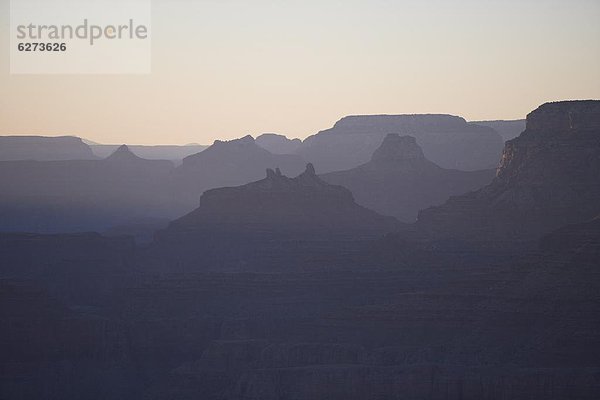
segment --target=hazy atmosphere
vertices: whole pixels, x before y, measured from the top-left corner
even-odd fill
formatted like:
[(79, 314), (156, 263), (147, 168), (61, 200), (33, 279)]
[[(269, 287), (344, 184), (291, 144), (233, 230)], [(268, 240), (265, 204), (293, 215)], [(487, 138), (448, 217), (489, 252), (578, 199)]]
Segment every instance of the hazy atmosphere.
[(540, 400), (599, 400), (600, 393), (600, 1), (335, 1), (10, 0), (0, 0), (0, 97), (0, 400)]
[[(504, 1), (272, 1), (177, 1), (153, 0), (152, 5), (152, 75), (8, 75), (8, 57), (0, 57), (0, 135), (75, 135), (103, 143), (162, 144), (210, 143), (217, 138), (225, 139), (270, 132), (303, 138), (329, 126), (343, 116), (356, 114), (445, 113), (463, 116), (468, 120), (497, 119), (522, 119), (531, 109), (548, 100), (600, 98), (600, 45), (600, 2), (593, 0), (551, 1), (546, 0)], [(8, 47), (9, 0), (0, 0), (0, 48)]]

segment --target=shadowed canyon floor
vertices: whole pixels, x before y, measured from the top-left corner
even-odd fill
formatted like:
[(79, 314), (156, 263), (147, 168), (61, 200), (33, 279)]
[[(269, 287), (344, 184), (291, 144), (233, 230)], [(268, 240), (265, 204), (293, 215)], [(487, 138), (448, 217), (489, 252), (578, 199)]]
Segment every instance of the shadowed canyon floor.
[[(436, 251), (407, 266), (390, 265), (388, 270), (337, 271), (324, 269), (308, 273), (209, 273), (148, 275), (142, 265), (135, 264), (131, 245), (110, 246), (100, 237), (87, 238), (90, 249), (77, 257), (68, 251), (68, 244), (81, 238), (13, 237), (12, 249), (58, 240), (68, 255), (24, 263), (17, 256), (9, 261), (27, 266), (29, 273), (19, 270), (19, 278), (3, 279), (0, 291), (2, 298), (2, 396), (8, 398), (181, 398), (232, 399), (422, 399), (507, 399), (595, 399), (600, 391), (598, 316), (600, 311), (598, 262), (600, 243), (595, 231), (586, 226), (553, 233), (578, 238), (589, 251), (583, 252), (577, 244), (551, 252), (537, 251), (518, 259), (493, 257), (477, 261), (448, 257)], [(53, 275), (58, 284), (46, 279)]]

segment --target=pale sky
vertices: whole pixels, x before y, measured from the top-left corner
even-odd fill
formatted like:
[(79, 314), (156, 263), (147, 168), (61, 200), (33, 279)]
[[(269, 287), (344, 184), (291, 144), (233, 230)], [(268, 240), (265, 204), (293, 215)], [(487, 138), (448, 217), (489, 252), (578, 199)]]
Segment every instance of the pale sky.
[(227, 139), (269, 131), (302, 138), (327, 128), (344, 115), (363, 114), (445, 113), (463, 116), (468, 120), (522, 118), (543, 102), (570, 99), (600, 99), (600, 0), (519, 0), (402, 1), (366, 0), (362, 1), (154, 0), (152, 4), (152, 73), (148, 75), (9, 75), (9, 0), (0, 0), (0, 134), (76, 135), (103, 143), (158, 144), (212, 143), (215, 138)]

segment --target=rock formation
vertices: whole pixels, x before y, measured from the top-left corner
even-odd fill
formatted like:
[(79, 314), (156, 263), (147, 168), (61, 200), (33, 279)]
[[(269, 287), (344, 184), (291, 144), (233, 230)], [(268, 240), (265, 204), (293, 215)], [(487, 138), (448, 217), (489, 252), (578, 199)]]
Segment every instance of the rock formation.
[(326, 232), (333, 234), (358, 232), (383, 233), (392, 230), (397, 224), (393, 218), (383, 217), (356, 204), (350, 191), (342, 187), (329, 184), (320, 179), (316, 174), (312, 164), (307, 164), (305, 172), (292, 179), (282, 174), (280, 170), (267, 169), (267, 177), (262, 180), (238, 187), (229, 187), (210, 190), (202, 195), (199, 207), (189, 214), (173, 222), (167, 231), (182, 231), (188, 233), (194, 230), (238, 232), (254, 233), (264, 231), (279, 233), (292, 232)]
[(369, 116), (351, 116), (343, 118), (330, 129), (322, 131), (306, 139), (297, 153), (310, 162), (314, 163), (320, 173), (347, 170), (368, 162), (372, 154), (380, 145), (385, 136), (390, 133), (414, 136), (421, 147), (427, 159), (444, 168), (467, 170), (478, 170), (496, 167), (501, 154), (503, 141), (500, 135), (491, 128), (468, 124), (463, 118), (449, 115), (373, 115)]
[(256, 143), (261, 147), (265, 149), (274, 154), (292, 154), (300, 148), (303, 142), (299, 139), (288, 139), (286, 136), (272, 133), (266, 133), (262, 134), (256, 138)]
[[(190, 144), (188, 145), (179, 146), (173, 145), (156, 145), (152, 146), (138, 145), (132, 145), (128, 146), (131, 151), (142, 158), (150, 160), (168, 160), (179, 166), (183, 159), (191, 155), (196, 154), (206, 149), (209, 146), (205, 146), (196, 144)], [(92, 151), (99, 157), (103, 158), (107, 157), (118, 149), (119, 145), (90, 144)]]
[[(598, 179), (599, 102), (566, 102), (544, 105), (530, 115), (526, 133), (508, 143), (496, 180), (485, 188), (423, 213), (415, 228), (426, 240), (403, 239), (407, 229), (381, 237), (382, 232), (398, 229), (398, 223), (355, 204), (349, 190), (321, 181), (310, 164), (298, 178), (288, 178), (273, 166), (265, 179), (241, 186), (206, 191), (198, 208), (158, 234), (152, 246), (135, 246), (130, 238), (109, 238), (96, 234), (0, 234), (0, 399), (78, 399), (335, 400), (428, 399), (463, 400), (600, 399), (600, 305)], [(126, 197), (128, 186), (149, 199), (131, 198), (137, 206), (126, 210), (130, 216), (161, 195), (145, 189), (158, 182), (143, 173), (156, 167), (123, 147), (109, 159), (89, 162), (0, 163), (0, 178), (12, 171), (41, 191), (59, 187), (52, 195), (82, 193), (87, 204), (102, 208), (114, 201), (102, 188)], [(412, 138), (389, 136), (370, 162), (375, 170), (434, 170)], [(532, 253), (520, 254), (442, 246), (456, 238), (495, 240), (539, 232), (569, 220), (569, 224), (544, 235)], [(0, 195), (25, 190), (15, 181), (0, 181)], [(14, 215), (3, 209), (0, 224)], [(174, 169), (156, 166), (166, 177)], [(428, 241), (435, 234), (450, 240)], [(81, 182), (93, 181), (95, 190)]]
[(137, 157), (125, 146), (121, 146), (115, 153), (103, 160), (38, 161), (14, 161), (0, 162), (0, 185), (3, 189), (0, 193), (0, 231), (41, 232), (41, 233), (95, 231), (107, 229), (115, 225), (125, 223), (130, 219), (150, 217), (155, 218), (172, 218), (176, 215), (170, 208), (169, 177), (174, 168), (171, 162), (158, 160), (147, 160)]
[(262, 177), (266, 168), (274, 168), (279, 167), (283, 173), (293, 175), (300, 173), (304, 169), (305, 162), (297, 155), (281, 155), (273, 154), (259, 146), (252, 137), (248, 135), (242, 138), (226, 142), (218, 140), (211, 146), (202, 152), (185, 158), (182, 165), (175, 170), (174, 177), (174, 191), (182, 205), (181, 209), (184, 213), (193, 210), (197, 205), (201, 194), (206, 190), (220, 187), (241, 185), (258, 180)]
[(349, 242), (375, 238), (398, 229), (401, 225), (393, 217), (385, 217), (356, 204), (350, 191), (342, 187), (326, 183), (317, 176), (312, 164), (308, 164), (304, 173), (294, 178), (288, 178), (278, 170), (267, 169), (267, 178), (238, 187), (230, 187), (208, 190), (201, 196), (199, 208), (171, 223), (168, 228), (158, 233), (155, 248), (169, 260), (177, 259), (183, 264), (203, 268), (219, 265), (218, 269), (291, 268), (299, 264), (307, 268), (306, 258), (329, 257), (322, 254), (342, 253), (350, 259), (360, 246), (352, 246)]
[(71, 136), (55, 137), (31, 136), (0, 136), (0, 161), (13, 161), (20, 160), (43, 161), (74, 160), (86, 160), (97, 159), (89, 146), (83, 142), (81, 138)]
[(385, 215), (391, 215), (404, 222), (415, 222), (419, 210), (435, 205), (440, 205), (452, 195), (462, 194), (483, 187), (493, 179), (494, 170), (470, 171), (472, 172), (444, 169), (426, 159), (421, 148), (413, 137), (388, 134), (368, 163), (350, 170), (325, 174), (320, 177), (327, 182), (347, 187), (353, 194), (357, 203)]
[(600, 101), (567, 101), (544, 104), (527, 116), (527, 129), (517, 138), (506, 143), (497, 175), (492, 183), (479, 191), (452, 198), (444, 205), (421, 211), (416, 225), (421, 231), (436, 237), (448, 237), (477, 240), (482, 239), (515, 241), (536, 239), (540, 236), (564, 225), (585, 222), (600, 213)]
[(522, 119), (523, 120), (505, 120), (483, 121), (472, 121), (468, 123), (481, 126), (486, 126), (491, 128), (497, 131), (502, 137), (505, 141), (513, 139), (520, 135), (524, 131), (526, 127), (526, 120)]

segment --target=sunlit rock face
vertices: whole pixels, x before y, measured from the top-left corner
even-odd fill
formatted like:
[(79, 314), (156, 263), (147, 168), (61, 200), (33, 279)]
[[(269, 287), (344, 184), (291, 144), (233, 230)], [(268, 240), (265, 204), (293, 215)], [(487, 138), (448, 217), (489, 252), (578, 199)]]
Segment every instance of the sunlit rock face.
[(491, 239), (518, 240), (537, 239), (543, 234), (567, 224), (583, 222), (592, 218), (600, 212), (600, 101), (569, 101), (544, 104), (527, 116), (527, 129), (517, 138), (506, 143), (496, 178), (491, 184), (476, 192), (452, 198), (444, 205), (422, 211), (419, 216), (418, 227), (430, 235), (473, 239)]
[(423, 151), (414, 137), (388, 134), (378, 149), (374, 153), (369, 162), (350, 170), (330, 173), (321, 176), (325, 181), (343, 186), (351, 190), (359, 204), (385, 215), (391, 215), (404, 222), (415, 222), (419, 210), (435, 205), (441, 205), (452, 195), (459, 195), (482, 187), (490, 182), (494, 176), (494, 170), (470, 171), (461, 171), (442, 168), (425, 158)]

